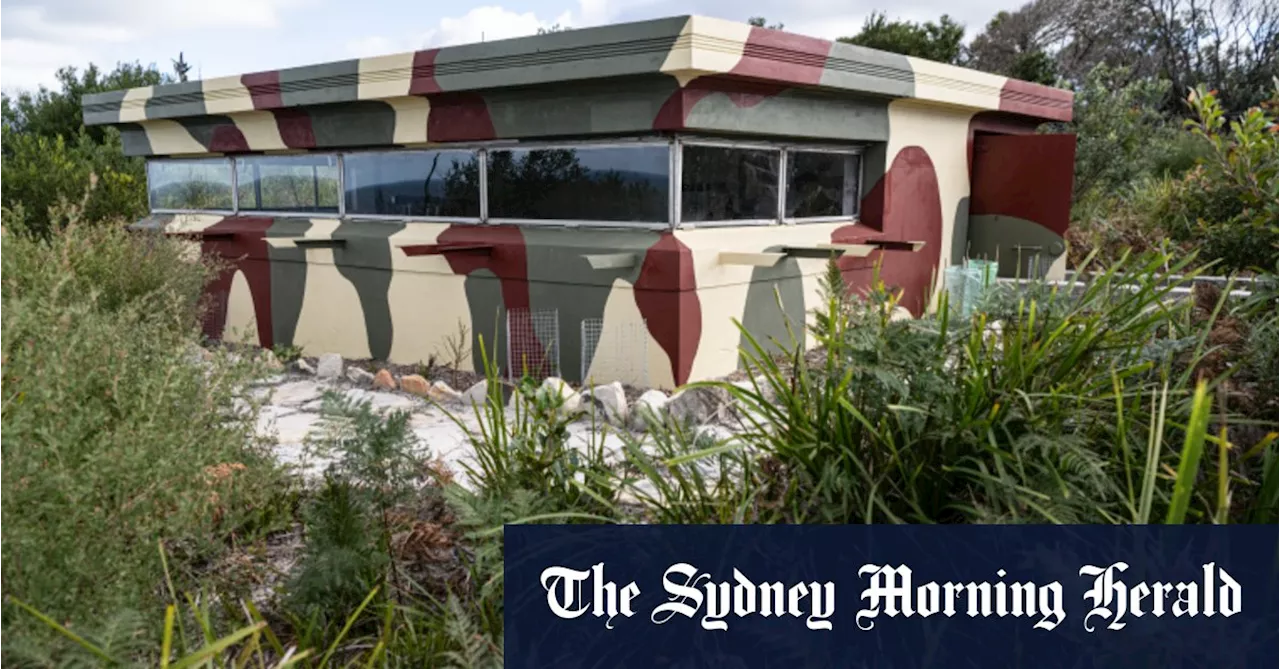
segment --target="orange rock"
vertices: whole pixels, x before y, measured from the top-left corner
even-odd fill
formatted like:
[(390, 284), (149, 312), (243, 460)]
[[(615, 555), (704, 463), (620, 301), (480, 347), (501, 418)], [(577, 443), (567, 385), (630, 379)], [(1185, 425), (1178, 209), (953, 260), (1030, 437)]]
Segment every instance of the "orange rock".
[(425, 378), (420, 375), (413, 374), (402, 376), (400, 380), (400, 388), (406, 392), (425, 397), (429, 395), (431, 385)]
[(388, 369), (381, 369), (376, 374), (373, 381), (373, 386), (381, 389), (394, 390), (397, 386), (395, 379)]

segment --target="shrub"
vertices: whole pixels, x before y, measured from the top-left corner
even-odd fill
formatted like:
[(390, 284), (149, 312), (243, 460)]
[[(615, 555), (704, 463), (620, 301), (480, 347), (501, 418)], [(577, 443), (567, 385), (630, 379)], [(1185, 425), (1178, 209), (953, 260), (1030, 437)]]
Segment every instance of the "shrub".
[[(952, 320), (944, 301), (936, 318), (891, 321), (894, 296), (880, 289), (846, 307), (836, 290), (815, 330), (823, 349), (816, 360), (794, 345), (787, 365), (766, 354), (772, 347), (754, 341), (744, 353), (747, 370), (760, 381), (761, 391), (724, 385), (744, 405), (749, 427), (739, 438), (745, 448), (763, 454), (760, 499), (788, 522), (1142, 523), (1168, 516), (1178, 522), (1275, 521), (1274, 505), (1259, 516), (1249, 501), (1266, 497), (1264, 481), (1274, 480), (1274, 459), (1268, 440), (1236, 442), (1241, 415), (1214, 415), (1215, 440), (1200, 429), (1185, 428), (1196, 411), (1205, 416), (1218, 378), (1209, 377), (1195, 402), (1192, 391), (1222, 304), (1211, 305), (1209, 314), (1193, 314), (1190, 301), (1172, 299), (1166, 273), (1196, 274), (1192, 259), (1155, 255), (1125, 260), (1091, 276), (1080, 294), (1060, 293), (1047, 283), (995, 293), (969, 320)], [(1179, 483), (1187, 492), (1176, 495), (1166, 473), (1178, 467), (1185, 443), (1204, 445), (1206, 438), (1216, 444), (1204, 457), (1203, 477), (1190, 468)], [(1192, 449), (1188, 457), (1200, 464), (1199, 450)]]
[(1191, 92), (1187, 101), (1196, 117), (1185, 122), (1191, 136), (1201, 139), (1206, 154), (1183, 179), (1163, 210), (1155, 214), (1166, 219), (1174, 239), (1202, 246), (1205, 257), (1222, 259), (1222, 268), (1231, 270), (1254, 269), (1275, 273), (1280, 262), (1277, 245), (1279, 211), (1277, 165), (1280, 160), (1277, 141), (1276, 96), (1274, 92), (1270, 101), (1250, 109), (1238, 119), (1227, 122), (1216, 94), (1199, 88)]
[[(239, 387), (256, 372), (248, 364), (220, 355), (206, 365), (194, 364), (190, 351), (197, 340), (197, 297), (206, 271), (176, 243), (163, 239), (139, 239), (118, 227), (86, 228), (75, 226), (46, 240), (5, 233), (3, 240), (3, 590), (60, 620), (81, 624), (104, 620), (110, 611), (158, 607), (157, 586), (162, 581), (156, 541), (163, 540), (172, 552), (175, 577), (184, 582), (232, 536), (244, 537), (273, 522), (279, 473), (272, 461), (253, 445), (254, 411), (234, 401)], [(32, 619), (5, 610), (5, 640), (31, 639)]]

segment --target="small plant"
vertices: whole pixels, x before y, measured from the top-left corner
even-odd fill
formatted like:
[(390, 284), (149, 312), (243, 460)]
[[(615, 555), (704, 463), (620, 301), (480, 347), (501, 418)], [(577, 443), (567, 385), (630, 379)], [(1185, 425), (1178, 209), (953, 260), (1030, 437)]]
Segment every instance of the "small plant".
[(504, 384), (495, 361), (489, 359), (482, 339), (480, 343), (488, 393), (486, 401), (474, 408), (478, 421), (478, 430), (474, 430), (457, 416), (448, 414), (468, 434), (475, 451), (474, 463), (463, 463), (467, 475), (489, 495), (506, 496), (521, 490), (538, 492), (555, 511), (594, 514), (609, 514), (616, 491), (603, 449), (606, 429), (592, 430), (579, 449), (572, 444), (568, 427), (575, 417), (565, 410), (563, 395), (543, 389), (535, 379), (525, 376), (511, 389), (510, 411), (504, 400)]
[(302, 356), (303, 350), (301, 347), (289, 344), (289, 345), (278, 343), (273, 346), (272, 351), (277, 360), (286, 365), (292, 363), (297, 360)]
[(471, 355), (471, 336), (470, 331), (465, 322), (459, 318), (457, 325), (457, 330), (444, 338), (444, 357), (451, 370), (451, 381), (453, 387), (458, 388), (458, 375), (463, 365)]

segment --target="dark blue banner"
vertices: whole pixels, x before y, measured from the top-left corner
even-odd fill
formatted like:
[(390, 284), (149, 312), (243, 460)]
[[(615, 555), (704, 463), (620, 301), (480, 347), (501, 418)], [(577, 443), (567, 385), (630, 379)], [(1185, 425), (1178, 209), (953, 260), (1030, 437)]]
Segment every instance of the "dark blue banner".
[(773, 526), (507, 526), (505, 537), (505, 659), (509, 668), (735, 668), (875, 667), (889, 669), (1031, 667), (1111, 668), (1160, 667), (1276, 667), (1278, 663), (1278, 538), (1276, 526)]

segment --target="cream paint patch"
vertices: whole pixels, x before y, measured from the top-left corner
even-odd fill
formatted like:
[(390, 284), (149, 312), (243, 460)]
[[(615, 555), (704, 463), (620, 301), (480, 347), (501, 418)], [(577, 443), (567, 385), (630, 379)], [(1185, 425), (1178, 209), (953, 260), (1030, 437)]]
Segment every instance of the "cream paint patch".
[[(394, 335), (390, 356), (392, 360), (403, 363), (426, 361), (433, 355), (448, 359), (448, 338), (457, 336), (460, 322), (468, 331), (467, 346), (471, 345), (474, 330), (465, 291), (465, 277), (454, 274), (443, 255), (408, 257), (397, 247), (414, 244), (433, 244), (448, 225), (432, 223), (407, 223), (405, 229), (390, 237), (392, 272), (388, 295)], [(472, 357), (466, 354), (461, 362), (462, 370), (473, 370)]]
[(388, 99), (384, 101), (392, 107), (396, 116), (393, 143), (398, 144), (411, 144), (427, 142), (427, 123), (430, 110), (430, 105), (426, 97), (401, 97)]
[(644, 319), (636, 304), (634, 291), (631, 284), (621, 279), (615, 279), (603, 310), (602, 330), (596, 344), (595, 353), (587, 370), (586, 379), (601, 384), (617, 381), (640, 387), (650, 386), (655, 371), (662, 372), (663, 383), (672, 385), (669, 358), (650, 336)]
[(153, 95), (154, 87), (149, 87), (136, 88), (127, 90), (120, 104), (120, 123), (138, 122), (146, 119), (146, 103)]
[(237, 270), (234, 275), (229, 292), (227, 306), (227, 312), (223, 337), (226, 341), (258, 344), (257, 320), (250, 288), (247, 279), (242, 271)]
[[(362, 304), (354, 285), (340, 273), (335, 263), (333, 248), (309, 248), (305, 250), (307, 266), (305, 292), (293, 342), (313, 354), (337, 353), (349, 358), (371, 358)], [(316, 239), (329, 239), (339, 223), (336, 219), (309, 219), (311, 224), (304, 237)]]
[(974, 108), (982, 110), (999, 110), (1000, 93), (1008, 78), (912, 57), (906, 57), (914, 73), (916, 99)]
[(359, 59), (358, 99), (364, 100), (408, 96), (411, 84), (414, 56), (412, 52), (391, 55)]
[(178, 214), (169, 222), (165, 226), (164, 231), (171, 234), (200, 232), (221, 221), (226, 217), (219, 215), (189, 214)]
[(249, 147), (253, 150), (271, 151), (288, 149), (280, 134), (279, 127), (274, 115), (268, 111), (252, 111), (230, 115), (232, 120), (244, 136)]
[(208, 154), (207, 149), (196, 140), (184, 126), (174, 120), (151, 120), (140, 123), (146, 133), (153, 155)]
[(202, 92), (204, 96), (206, 113), (210, 115), (229, 114), (254, 110), (251, 93), (238, 76), (230, 76), (205, 80), (202, 85)]
[[(939, 262), (949, 262), (953, 238), (957, 228), (956, 211), (960, 200), (970, 194), (969, 170), (967, 148), (969, 123), (974, 112), (954, 110), (910, 100), (897, 100), (889, 104), (890, 139), (886, 148), (890, 166), (900, 150), (908, 146), (920, 146), (929, 156), (937, 178), (942, 218), (942, 232)], [(935, 303), (942, 286), (943, 272), (935, 271), (933, 299)]]
[[(741, 323), (745, 315), (754, 268), (749, 266), (721, 264), (719, 254), (723, 251), (760, 252), (768, 248), (786, 245), (809, 246), (830, 242), (832, 232), (846, 223), (825, 223), (788, 226), (764, 226), (744, 228), (710, 228), (676, 231), (677, 238), (691, 249), (695, 276), (702, 316), (700, 341), (689, 378), (706, 378), (723, 376), (737, 370), (741, 333), (734, 321)], [(816, 291), (817, 281), (823, 270), (825, 260), (798, 260), (804, 292), (806, 311), (812, 308), (811, 290)]]
[(659, 71), (675, 77), (682, 88), (690, 81), (703, 75), (730, 72), (740, 61), (751, 30), (750, 25), (708, 17), (691, 17), (686, 23)]

